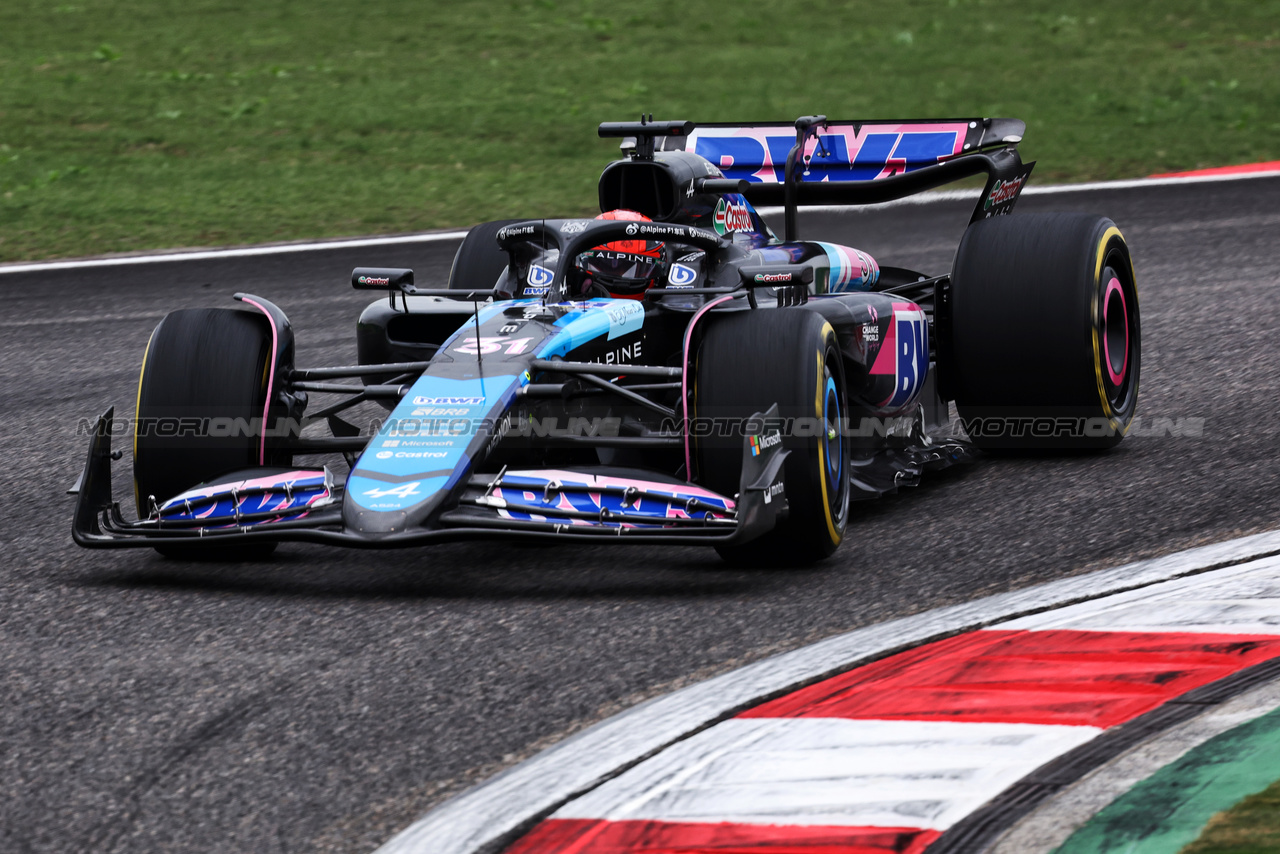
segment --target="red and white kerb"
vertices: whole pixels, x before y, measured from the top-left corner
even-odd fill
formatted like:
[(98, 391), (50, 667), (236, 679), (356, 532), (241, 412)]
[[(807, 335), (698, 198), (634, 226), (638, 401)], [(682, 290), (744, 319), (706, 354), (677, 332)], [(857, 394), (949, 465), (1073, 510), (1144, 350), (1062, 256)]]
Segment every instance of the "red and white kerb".
[(1273, 558), (1123, 593), (931, 643), (858, 668), (757, 707), (684, 740), (559, 809), (508, 850), (510, 854), (889, 854), (917, 854), (954, 824), (1042, 764), (1182, 694), (1280, 654), (1280, 559)]

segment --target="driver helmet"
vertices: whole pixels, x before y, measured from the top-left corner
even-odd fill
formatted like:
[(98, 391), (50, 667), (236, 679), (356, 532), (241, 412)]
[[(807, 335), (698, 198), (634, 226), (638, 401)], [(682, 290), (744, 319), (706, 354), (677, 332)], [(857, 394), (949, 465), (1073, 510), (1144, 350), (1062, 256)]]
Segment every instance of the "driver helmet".
[[(604, 290), (613, 298), (642, 299), (646, 290), (658, 282), (663, 275), (665, 243), (659, 241), (639, 239), (617, 241), (601, 245), (578, 255), (574, 262), (582, 277), (582, 292), (587, 292), (594, 288)], [(604, 220), (652, 222), (650, 218), (633, 210), (617, 209), (600, 214), (595, 219)]]

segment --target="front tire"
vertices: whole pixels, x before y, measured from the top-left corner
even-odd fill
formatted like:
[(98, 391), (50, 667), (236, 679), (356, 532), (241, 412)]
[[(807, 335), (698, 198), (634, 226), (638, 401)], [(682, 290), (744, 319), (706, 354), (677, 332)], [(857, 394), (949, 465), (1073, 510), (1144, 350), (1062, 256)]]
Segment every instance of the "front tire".
[[(139, 518), (150, 516), (152, 497), (158, 504), (186, 490), (241, 469), (265, 465), (290, 465), (291, 455), (265, 443), (257, 430), (244, 429), (263, 419), (272, 364), (272, 342), (269, 324), (263, 315), (233, 309), (207, 308), (179, 310), (168, 314), (154, 330), (145, 353), (139, 383), (134, 449), (135, 501)], [(213, 554), (210, 544), (167, 544), (156, 549), (166, 556), (188, 558)], [(254, 558), (269, 554), (275, 543), (245, 547), (215, 547), (219, 556)], [(214, 435), (208, 427), (215, 418), (222, 425), (231, 425), (230, 435)]]
[(1135, 415), (1141, 363), (1141, 330), (1134, 273), (1127, 244), (1115, 224), (1105, 217), (1072, 213), (1045, 213), (991, 218), (968, 228), (957, 251), (950, 284), (950, 365), (943, 365), (944, 381), (954, 397), (963, 424), (973, 443), (985, 449), (1086, 450), (1112, 447), (1122, 440)]
[[(795, 426), (784, 432), (783, 447), (790, 452), (784, 467), (785, 493), (791, 510), (772, 532), (741, 546), (719, 548), (720, 555), (731, 562), (808, 564), (831, 555), (841, 543), (848, 520), (850, 491), (848, 442), (841, 427), (848, 408), (842, 364), (834, 329), (820, 314), (797, 308), (752, 310), (713, 319), (698, 352), (693, 410), (696, 418), (729, 419), (740, 426), (751, 416), (777, 402), (780, 416)], [(733, 495), (739, 490), (744, 438), (740, 428), (727, 436), (712, 436), (697, 440), (701, 483), (722, 494)]]
[(501, 220), (478, 224), (469, 231), (455, 255), (448, 282), (448, 290), (486, 290), (493, 287), (505, 273), (510, 262), (508, 254), (499, 249), (497, 242), (497, 232), (505, 226), (521, 220)]

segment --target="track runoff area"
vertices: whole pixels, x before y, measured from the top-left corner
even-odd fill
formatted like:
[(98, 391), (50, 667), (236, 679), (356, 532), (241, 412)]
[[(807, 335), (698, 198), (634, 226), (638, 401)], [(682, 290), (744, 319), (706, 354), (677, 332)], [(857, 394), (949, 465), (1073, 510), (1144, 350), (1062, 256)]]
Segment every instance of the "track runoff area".
[[(946, 852), (1174, 852), (1193, 840), (1211, 817), (1280, 777), (1280, 538), (1277, 532), (1050, 584), (853, 632), (685, 689), (613, 718), (435, 809), (379, 849), (378, 853), (637, 854), (656, 851), (815, 854), (942, 854)], [(1192, 182), (1240, 180), (1280, 173), (1278, 162), (1116, 182), (1027, 189), (1047, 194)], [(967, 198), (972, 192), (930, 193), (934, 199)]]

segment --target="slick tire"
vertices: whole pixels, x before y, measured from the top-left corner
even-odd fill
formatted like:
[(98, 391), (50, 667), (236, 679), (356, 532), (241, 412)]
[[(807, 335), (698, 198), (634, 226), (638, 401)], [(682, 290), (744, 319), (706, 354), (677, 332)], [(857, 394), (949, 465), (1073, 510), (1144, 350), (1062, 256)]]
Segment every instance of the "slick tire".
[[(745, 311), (715, 319), (709, 327), (698, 350), (693, 403), (694, 417), (728, 419), (739, 424), (777, 402), (783, 419), (799, 418), (808, 426), (784, 431), (783, 447), (790, 452), (784, 467), (785, 494), (790, 507), (787, 517), (771, 532), (744, 545), (717, 549), (723, 558), (737, 564), (806, 565), (831, 555), (841, 543), (848, 520), (850, 494), (848, 441), (840, 427), (849, 406), (835, 331), (820, 314), (798, 308)], [(730, 436), (714, 436), (695, 440), (701, 484), (724, 495), (735, 495), (740, 487), (744, 437), (740, 428)]]
[[(149, 516), (152, 496), (158, 504), (201, 483), (210, 482), (230, 472), (260, 465), (290, 465), (292, 456), (267, 444), (264, 461), (260, 434), (253, 430), (231, 430), (229, 435), (212, 435), (204, 427), (214, 418), (225, 424), (250, 424), (264, 417), (272, 344), (269, 322), (259, 314), (233, 309), (209, 308), (179, 310), (168, 314), (154, 330), (145, 353), (139, 381), (133, 464), (136, 507), (140, 519)], [(166, 556), (180, 558), (254, 559), (268, 555), (276, 545), (222, 546), (209, 543), (159, 545), (155, 549)]]
[(496, 235), (501, 228), (518, 220), (502, 220), (478, 224), (469, 231), (455, 255), (448, 282), (448, 290), (486, 290), (492, 288), (505, 273), (509, 264), (509, 255), (498, 248)]
[(1134, 272), (1127, 243), (1114, 223), (1105, 217), (1074, 213), (1045, 213), (996, 217), (975, 223), (966, 231), (955, 256), (949, 292), (950, 317), (943, 349), (951, 355), (942, 366), (944, 383), (954, 398), (966, 433), (977, 446), (989, 450), (1083, 450), (1111, 448), (1121, 442), (1133, 419), (1137, 401), (1141, 362), (1141, 327)]

